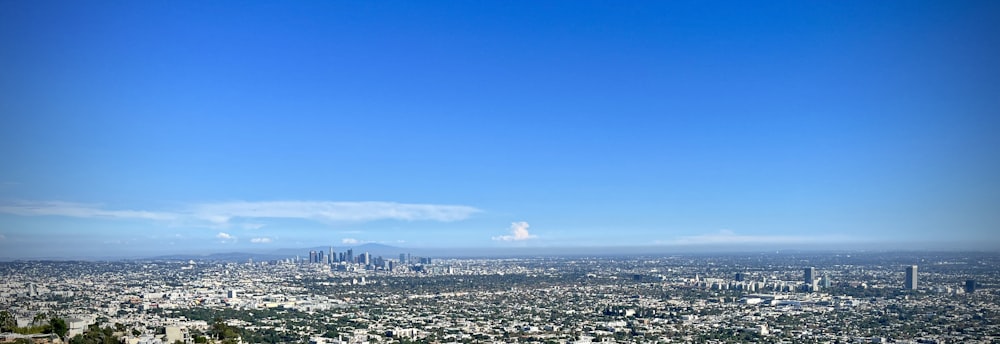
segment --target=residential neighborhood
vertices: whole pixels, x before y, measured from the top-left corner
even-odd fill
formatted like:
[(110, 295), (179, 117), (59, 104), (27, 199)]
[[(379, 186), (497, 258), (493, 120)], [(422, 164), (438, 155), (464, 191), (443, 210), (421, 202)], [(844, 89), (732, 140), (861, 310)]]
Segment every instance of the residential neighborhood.
[[(257, 262), (154, 260), (110, 261), (18, 261), (1, 263), (0, 306), (4, 317), (3, 342), (63, 343), (88, 343), (99, 334), (126, 344), (223, 343), (499, 343), (522, 342), (555, 343), (715, 343), (738, 342), (779, 343), (990, 343), (1000, 340), (1000, 270), (1000, 255), (981, 253), (799, 253), (638, 256), (483, 258), (393, 258), (319, 259), (315, 253), (309, 257)], [(50, 322), (65, 321), (65, 333), (59, 334)]]

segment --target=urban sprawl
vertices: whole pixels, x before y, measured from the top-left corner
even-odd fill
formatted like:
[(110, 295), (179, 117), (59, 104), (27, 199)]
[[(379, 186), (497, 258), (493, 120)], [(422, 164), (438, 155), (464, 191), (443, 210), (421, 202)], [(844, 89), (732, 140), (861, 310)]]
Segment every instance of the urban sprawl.
[(302, 257), (266, 261), (156, 260), (99, 261), (17, 261), (0, 263), (0, 341), (17, 343), (130, 344), (255, 343), (595, 343), (999, 343), (1000, 335), (1000, 254), (908, 252), (685, 254), (654, 256), (579, 256), (457, 259), (414, 257), (404, 253), (388, 258), (350, 251), (336, 252), (331, 248), (302, 251)]

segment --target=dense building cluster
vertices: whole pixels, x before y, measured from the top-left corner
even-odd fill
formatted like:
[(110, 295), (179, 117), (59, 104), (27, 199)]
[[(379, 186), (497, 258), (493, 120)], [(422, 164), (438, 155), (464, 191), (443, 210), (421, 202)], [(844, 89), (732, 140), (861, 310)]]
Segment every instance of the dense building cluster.
[[(1000, 340), (1000, 255), (983, 253), (788, 253), (619, 257), (548, 257), (473, 259), (396, 257), (389, 259), (346, 251), (336, 255), (331, 248), (326, 254), (314, 249), (307, 257), (262, 262), (184, 261), (127, 261), (105, 262), (27, 261), (0, 263), (0, 316), (4, 316), (1, 341), (86, 343), (113, 340), (129, 344), (221, 343), (349, 343), (464, 342), (500, 343), (519, 342), (572, 343), (603, 342), (632, 343), (721, 343), (730, 342), (799, 343), (887, 342), (898, 343), (992, 343)], [(62, 338), (42, 330), (51, 319), (66, 321)]]

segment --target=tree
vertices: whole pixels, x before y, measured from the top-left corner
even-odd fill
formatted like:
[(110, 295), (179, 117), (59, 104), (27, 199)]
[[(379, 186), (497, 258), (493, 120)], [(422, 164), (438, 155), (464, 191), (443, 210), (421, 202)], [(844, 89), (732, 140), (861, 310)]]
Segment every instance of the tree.
[(68, 327), (65, 320), (57, 317), (50, 318), (49, 325), (51, 326), (52, 332), (58, 335), (63, 339), (68, 331)]
[(16, 327), (16, 319), (8, 311), (4, 310), (5, 311), (0, 311), (0, 332), (12, 332)]
[(109, 326), (103, 329), (100, 328), (98, 324), (92, 324), (84, 334), (76, 335), (69, 340), (69, 344), (113, 344), (120, 343), (120, 339), (114, 335), (114, 329)]

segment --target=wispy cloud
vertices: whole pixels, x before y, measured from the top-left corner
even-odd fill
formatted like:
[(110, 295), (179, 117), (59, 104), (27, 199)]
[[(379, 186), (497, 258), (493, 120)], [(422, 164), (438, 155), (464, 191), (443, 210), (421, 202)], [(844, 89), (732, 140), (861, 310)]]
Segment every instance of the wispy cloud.
[(729, 230), (720, 230), (719, 232), (692, 236), (682, 236), (672, 240), (658, 241), (655, 243), (663, 245), (717, 245), (740, 244), (797, 244), (831, 242), (843, 242), (850, 239), (846, 237), (830, 235), (826, 236), (806, 236), (784, 235), (741, 235)]
[(350, 245), (354, 245), (360, 243), (360, 241), (356, 239), (352, 238), (344, 238), (341, 240), (342, 244)]
[(515, 222), (511, 224), (510, 229), (511, 234), (507, 235), (497, 236), (493, 237), (492, 240), (501, 241), (521, 241), (525, 240), (534, 239), (538, 236), (530, 234), (528, 230), (529, 226), (528, 222), (521, 222)]
[(267, 237), (258, 237), (250, 239), (250, 242), (253, 243), (267, 244), (272, 242), (273, 241), (271, 238)]
[[(247, 220), (252, 219), (300, 219), (327, 222), (364, 222), (380, 220), (429, 221), (449, 222), (463, 220), (481, 211), (474, 207), (459, 205), (415, 204), (388, 202), (343, 202), (321, 201), (274, 201), (252, 202), (241, 201), (233, 202), (201, 203), (192, 205), (177, 211), (162, 211), (107, 209), (101, 205), (65, 202), (19, 202), (0, 204), (0, 213), (4, 213), (25, 216), (58, 216), (84, 218), (125, 219), (140, 219), (183, 223), (206, 224), (218, 227), (226, 227), (235, 219)], [(241, 223), (243, 229), (258, 229), (265, 225), (258, 223)]]
[(5, 204), (0, 205), (0, 213), (5, 213), (26, 216), (59, 216), (85, 218), (131, 219), (141, 219), (166, 221), (178, 219), (180, 215), (175, 213), (138, 210), (112, 210), (102, 209), (101, 205), (64, 202), (54, 201), (52, 202), (21, 202)]
[(269, 201), (267, 202), (232, 202), (201, 204), (195, 208), (195, 215), (200, 218), (219, 223), (227, 222), (234, 218), (279, 218), (306, 219), (322, 221), (353, 222), (360, 222), (389, 219), (394, 220), (417, 221), (424, 220), (448, 222), (462, 220), (480, 211), (473, 207), (458, 205), (410, 204), (387, 202), (338, 202), (316, 201)]
[(224, 240), (228, 240), (233, 239), (235, 238), (233, 236), (229, 234), (224, 232), (221, 232), (216, 235), (216, 238)]

